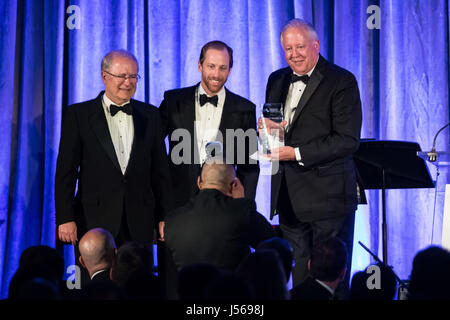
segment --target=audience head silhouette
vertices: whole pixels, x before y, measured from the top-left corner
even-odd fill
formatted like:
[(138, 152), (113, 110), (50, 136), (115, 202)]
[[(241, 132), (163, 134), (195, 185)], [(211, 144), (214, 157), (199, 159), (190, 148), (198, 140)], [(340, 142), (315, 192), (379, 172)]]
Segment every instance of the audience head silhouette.
[(289, 293), (287, 289), (284, 271), (279, 255), (272, 250), (259, 250), (250, 254), (241, 262), (236, 271), (236, 274), (241, 278), (246, 280), (253, 293), (256, 300), (289, 300)]
[(286, 277), (286, 281), (289, 281), (290, 275), (292, 270), (292, 266), (294, 261), (292, 249), (289, 243), (285, 239), (278, 237), (273, 237), (262, 242), (257, 246), (256, 251), (263, 250), (274, 250), (278, 254), (281, 259), (285, 274)]
[(125, 288), (130, 277), (135, 273), (141, 273), (146, 274), (151, 272), (153, 260), (149, 250), (144, 245), (134, 242), (129, 242), (124, 244), (118, 249), (116, 258), (112, 266), (111, 273), (111, 279), (116, 282), (122, 287)]
[[(380, 271), (379, 275), (379, 279), (370, 280), (375, 271), (370, 270), (371, 265), (363, 271), (356, 272), (352, 278), (350, 290), (350, 300), (393, 300), (396, 294), (397, 280), (391, 268), (381, 264), (378, 264), (372, 267), (375, 267)], [(379, 280), (379, 284), (375, 282)]]
[(318, 280), (332, 284), (335, 289), (345, 276), (346, 269), (347, 255), (346, 247), (343, 241), (336, 237), (332, 237), (319, 243), (313, 247), (308, 265), (311, 277)]
[(62, 282), (64, 270), (64, 259), (58, 254), (56, 250), (44, 245), (30, 246), (22, 252), (19, 262), (19, 266), (10, 283), (9, 290), (9, 299), (18, 300), (27, 300), (31, 299), (48, 300), (61, 299)]
[(450, 252), (442, 248), (435, 246), (431, 246), (417, 253), (414, 259), (410, 278), (408, 299), (415, 300), (450, 300), (450, 293), (449, 289), (450, 285)]

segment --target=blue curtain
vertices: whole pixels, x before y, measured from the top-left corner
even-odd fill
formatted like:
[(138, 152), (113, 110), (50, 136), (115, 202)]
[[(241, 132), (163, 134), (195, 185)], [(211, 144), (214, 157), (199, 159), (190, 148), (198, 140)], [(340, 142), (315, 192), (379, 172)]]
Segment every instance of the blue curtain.
[[(6, 298), (10, 279), (16, 270), (21, 252), (28, 246), (40, 244), (55, 246), (54, 176), (61, 124), (62, 106), (94, 98), (103, 87), (100, 77), (100, 60), (111, 49), (123, 48), (133, 52), (139, 60), (139, 72), (142, 76), (135, 98), (159, 106), (165, 90), (196, 84), (200, 79), (197, 64), (200, 49), (208, 40), (219, 39), (229, 44), (234, 50), (235, 63), (227, 84), (229, 89), (251, 100), (259, 106), (263, 103), (267, 78), (271, 72), (286, 65), (279, 41), (280, 30), (287, 21), (297, 16), (313, 23), (319, 33), (321, 54), (329, 60), (353, 72), (359, 83), (363, 109), (363, 123), (362, 138), (419, 142), (423, 149), (430, 149), (435, 132), (449, 121), (449, 0), (265, 0), (170, 0), (102, 1), (80, 0), (18, 1), (0, 0), (0, 7), (0, 99), (2, 111), (0, 115), (0, 297)], [(414, 189), (410, 190), (388, 190), (387, 197), (389, 263), (403, 280), (408, 278), (413, 258), (417, 251), (433, 243), (440, 244), (442, 216), (434, 213), (434, 189)], [(380, 191), (366, 191), (369, 204), (360, 206), (356, 215), (353, 270), (361, 270), (371, 262), (370, 256), (356, 242), (361, 241), (382, 257)], [(270, 175), (261, 175), (257, 192), (258, 210), (268, 217), (270, 192)], [(448, 149), (449, 133), (445, 130), (438, 139), (437, 149)], [(66, 256), (70, 262), (71, 246), (66, 246)], [(434, 168), (429, 167), (434, 179)]]

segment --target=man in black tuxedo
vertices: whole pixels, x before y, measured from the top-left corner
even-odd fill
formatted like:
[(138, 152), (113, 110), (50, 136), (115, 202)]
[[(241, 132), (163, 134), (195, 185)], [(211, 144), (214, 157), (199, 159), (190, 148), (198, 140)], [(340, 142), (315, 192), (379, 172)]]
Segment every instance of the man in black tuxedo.
[[(157, 232), (157, 226), (162, 231), (164, 214), (169, 210), (171, 191), (168, 163), (164, 142), (161, 136), (161, 124), (157, 108), (133, 99), (138, 79), (138, 63), (133, 55), (123, 50), (116, 50), (107, 54), (102, 61), (101, 75), (106, 89), (95, 99), (70, 106), (66, 109), (63, 119), (59, 152), (57, 162), (55, 182), (55, 199), (57, 232), (60, 241), (74, 243), (88, 230), (98, 227), (106, 229), (114, 236), (117, 247), (127, 241), (133, 240), (147, 245), (150, 250)], [(75, 246), (77, 261), (79, 252)]]
[[(282, 233), (293, 247), (295, 263), (293, 271), (293, 283), (295, 287), (308, 276), (307, 264), (311, 249), (315, 243), (332, 236), (339, 236), (345, 242), (349, 252), (348, 267), (350, 271), (354, 223), (354, 215), (357, 205), (357, 193), (355, 167), (352, 156), (359, 146), (362, 117), (361, 104), (357, 82), (355, 78), (350, 72), (328, 62), (319, 53), (319, 42), (316, 31), (310, 24), (298, 19), (293, 19), (282, 29), (281, 41), (288, 67), (275, 71), (269, 76), (266, 92), (266, 103), (282, 103), (284, 107), (284, 120), (280, 125), (265, 118), (267, 129), (285, 130), (285, 146), (272, 150), (270, 157), (280, 165), (272, 167), (279, 169), (272, 175), (271, 194), (271, 217), (278, 213)], [(264, 128), (259, 118), (258, 129)]]
[[(257, 150), (255, 104), (233, 93), (224, 87), (233, 64), (232, 48), (220, 41), (211, 41), (203, 46), (198, 63), (198, 68), (202, 76), (201, 83), (191, 87), (171, 90), (164, 93), (164, 98), (159, 109), (162, 121), (164, 136), (168, 135), (169, 141), (170, 170), (175, 194), (175, 208), (183, 205), (198, 191), (196, 182), (202, 164), (208, 155), (215, 155), (224, 154), (228, 163), (236, 164), (236, 172), (245, 189), (245, 196), (250, 199), (254, 199), (259, 175), (259, 167), (257, 161), (250, 159), (250, 155)], [(230, 136), (230, 131), (237, 136)]]
[(244, 198), (244, 188), (240, 182), (235, 176), (235, 172), (232, 165), (212, 159), (206, 162), (197, 181), (199, 193), (189, 200), (187, 204), (169, 213), (165, 219), (165, 241), (172, 255), (178, 270), (191, 264), (206, 263), (214, 265), (224, 270), (234, 271), (243, 258), (250, 253), (250, 247), (256, 248), (259, 243), (275, 236), (274, 230), (265, 218), (256, 211), (256, 205), (254, 200)]

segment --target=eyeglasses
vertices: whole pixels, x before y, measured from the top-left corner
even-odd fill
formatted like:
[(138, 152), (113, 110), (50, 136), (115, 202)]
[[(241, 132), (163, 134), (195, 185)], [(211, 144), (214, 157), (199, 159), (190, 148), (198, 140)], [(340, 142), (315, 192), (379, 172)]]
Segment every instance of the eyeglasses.
[(105, 72), (110, 75), (114, 77), (122, 80), (123, 81), (124, 81), (128, 79), (131, 81), (136, 81), (140, 79), (141, 79), (140, 75), (136, 74), (126, 75), (127, 74), (116, 75), (109, 72), (105, 70), (102, 70)]

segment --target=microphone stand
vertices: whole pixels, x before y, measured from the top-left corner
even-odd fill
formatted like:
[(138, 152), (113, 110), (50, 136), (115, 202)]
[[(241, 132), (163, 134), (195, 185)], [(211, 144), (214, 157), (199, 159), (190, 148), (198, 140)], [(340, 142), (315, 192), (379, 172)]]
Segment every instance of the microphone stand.
[(360, 241), (358, 241), (358, 242), (379, 264), (388, 268), (389, 268), (398, 282), (400, 286), (408, 288), (407, 287), (409, 286), (404, 282), (406, 281), (401, 280), (393, 270), (393, 268), (380, 260), (375, 254), (371, 252), (369, 248), (368, 248)]
[(427, 153), (430, 162), (435, 162), (437, 159), (437, 155), (435, 147), (436, 143), (437, 136), (447, 127), (450, 125), (450, 122), (448, 123), (440, 129), (438, 131), (435, 136), (433, 140), (433, 143), (431, 151)]

